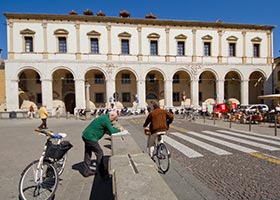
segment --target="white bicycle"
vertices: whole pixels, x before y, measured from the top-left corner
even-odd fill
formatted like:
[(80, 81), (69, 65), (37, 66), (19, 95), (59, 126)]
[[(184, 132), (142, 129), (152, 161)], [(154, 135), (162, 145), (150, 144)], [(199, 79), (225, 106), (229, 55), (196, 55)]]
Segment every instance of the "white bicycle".
[(53, 198), (59, 182), (59, 177), (62, 173), (65, 167), (67, 156), (67, 151), (73, 146), (70, 142), (62, 140), (68, 135), (64, 133), (58, 133), (54, 134), (53, 132), (39, 129), (34, 130), (47, 137), (47, 141), (44, 146), (43, 151), (39, 159), (32, 162), (23, 170), (19, 184), (19, 195), (20, 199), (26, 200), (33, 199), (48, 200)]

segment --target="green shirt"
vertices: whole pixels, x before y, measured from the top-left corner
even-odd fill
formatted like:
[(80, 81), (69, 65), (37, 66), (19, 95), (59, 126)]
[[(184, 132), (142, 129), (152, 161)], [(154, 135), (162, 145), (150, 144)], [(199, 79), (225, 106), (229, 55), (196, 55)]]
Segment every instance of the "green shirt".
[(84, 138), (90, 141), (96, 142), (103, 137), (103, 136), (106, 132), (110, 134), (120, 132), (120, 129), (113, 127), (110, 120), (109, 115), (110, 114), (105, 114), (93, 120), (86, 128), (83, 132), (82, 135)]

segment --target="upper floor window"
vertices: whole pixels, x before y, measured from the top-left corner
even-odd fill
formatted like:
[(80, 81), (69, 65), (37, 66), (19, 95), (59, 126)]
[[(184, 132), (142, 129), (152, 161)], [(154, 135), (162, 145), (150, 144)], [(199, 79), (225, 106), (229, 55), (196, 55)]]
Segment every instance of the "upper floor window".
[(57, 48), (59, 49), (57, 49), (59, 53), (67, 53), (67, 41), (68, 31), (63, 29), (58, 29), (54, 31), (54, 34), (57, 38), (57, 43), (58, 41), (57, 46), (58, 44)]
[(127, 39), (122, 39), (121, 42), (121, 53), (123, 54), (127, 54), (125, 55), (129, 54), (129, 40)]
[(187, 36), (184, 35), (184, 34), (180, 34), (176, 36), (175, 39), (177, 43), (177, 55), (180, 56), (184, 56), (185, 54), (185, 45), (187, 37)]
[(67, 53), (67, 46), (66, 37), (58, 37), (59, 51), (59, 53)]
[(25, 41), (25, 52), (33, 52), (33, 37), (30, 36), (26, 36), (24, 37)]
[(211, 35), (207, 35), (202, 37), (203, 43), (203, 55), (206, 56), (211, 56), (211, 43), (212, 39), (213, 39)]
[(121, 50), (121, 54), (126, 55), (130, 54), (130, 48), (129, 41), (130, 43), (131, 34), (127, 32), (123, 32), (119, 34), (118, 33), (119, 40), (120, 38)]
[(204, 56), (211, 56), (211, 43), (209, 42), (204, 42)]
[(123, 84), (130, 84), (131, 80), (130, 79), (130, 74), (122, 74), (122, 81), (121, 79), (122, 83)]
[(149, 39), (150, 43), (150, 55), (158, 55), (158, 43), (160, 36), (160, 35), (156, 33), (152, 33), (148, 35), (147, 38)]
[(98, 38), (91, 38), (90, 41), (91, 49), (91, 53), (94, 54), (98, 54), (99, 52), (99, 43)]
[(257, 58), (260, 57), (260, 44), (255, 43), (254, 45), (253, 43), (253, 57)]
[(104, 78), (103, 74), (95, 74), (95, 82), (94, 80), (95, 84), (103, 84), (104, 82)]
[(257, 58), (260, 57), (260, 46), (262, 39), (258, 37), (256, 37), (251, 40), (251, 41), (253, 45), (253, 57)]
[(34, 52), (33, 40), (35, 35), (35, 32), (29, 29), (25, 29), (21, 31), (20, 32), (21, 36), (22, 34), (23, 42), (23, 51), (28, 53), (33, 52)]
[(154, 40), (153, 40), (151, 41), (150, 42), (150, 54), (153, 55), (158, 55), (158, 41)]
[(228, 43), (228, 52), (230, 57), (235, 57), (236, 55), (236, 44), (238, 40), (238, 38), (236, 36), (232, 35), (233, 36), (229, 36), (227, 39)]
[(185, 42), (183, 41), (178, 41), (177, 44), (177, 52), (178, 56), (184, 56), (185, 54)]
[(236, 56), (236, 43), (229, 43), (229, 56), (234, 57)]

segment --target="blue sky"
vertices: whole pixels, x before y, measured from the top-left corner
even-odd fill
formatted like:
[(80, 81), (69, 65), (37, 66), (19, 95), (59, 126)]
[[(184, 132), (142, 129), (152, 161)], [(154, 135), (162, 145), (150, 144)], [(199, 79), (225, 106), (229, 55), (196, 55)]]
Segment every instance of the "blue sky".
[(132, 18), (144, 18), (147, 13), (153, 13), (159, 19), (190, 20), (194, 21), (213, 22), (219, 19), (226, 23), (254, 24), (261, 25), (270, 25), (275, 26), (273, 33), (274, 58), (280, 56), (280, 18), (279, 16), (280, 0), (237, 0), (233, 1), (225, 0), (43, 0), (1, 0), (0, 5), (0, 47), (2, 49), (2, 58), (7, 59), (7, 42), (6, 19), (2, 14), (6, 12), (13, 13), (38, 13), (61, 14), (67, 14), (71, 10), (75, 10), (79, 14), (83, 14), (84, 9), (88, 9), (96, 13), (101, 10), (106, 14), (106, 16), (118, 17), (120, 10), (126, 10), (130, 12)]

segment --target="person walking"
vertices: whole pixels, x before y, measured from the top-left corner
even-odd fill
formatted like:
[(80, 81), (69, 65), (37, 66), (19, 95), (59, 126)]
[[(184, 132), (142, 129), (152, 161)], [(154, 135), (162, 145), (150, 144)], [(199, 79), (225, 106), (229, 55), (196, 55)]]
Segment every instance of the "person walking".
[[(82, 175), (85, 177), (92, 176), (90, 175), (98, 174), (102, 177), (108, 174), (108, 170), (105, 169), (103, 158), (104, 153), (98, 142), (104, 135), (106, 133), (110, 134), (109, 135), (124, 131), (124, 128), (120, 125), (119, 128), (113, 127), (112, 123), (113, 123), (117, 120), (117, 116), (118, 116), (116, 111), (111, 111), (108, 113), (100, 116), (94, 119), (85, 129), (82, 133), (82, 139), (84, 142), (84, 169)], [(96, 170), (94, 173), (94, 171), (90, 169), (92, 152), (94, 152), (94, 153), (96, 157)]]
[(145, 131), (146, 133), (148, 128), (150, 133), (151, 133), (148, 138), (147, 144), (149, 144), (147, 146), (149, 153), (150, 156), (152, 157), (154, 149), (154, 145), (157, 138), (158, 134), (167, 133), (165, 132), (169, 129), (169, 125), (173, 122), (174, 116), (173, 114), (165, 110), (160, 108), (159, 104), (156, 102), (154, 102), (153, 105), (153, 109), (148, 115), (143, 125)]
[(39, 116), (42, 121), (41, 125), (37, 128), (41, 129), (48, 129), (47, 124), (47, 119), (49, 115), (47, 111), (47, 107), (48, 106), (44, 105), (40, 107), (39, 112)]

